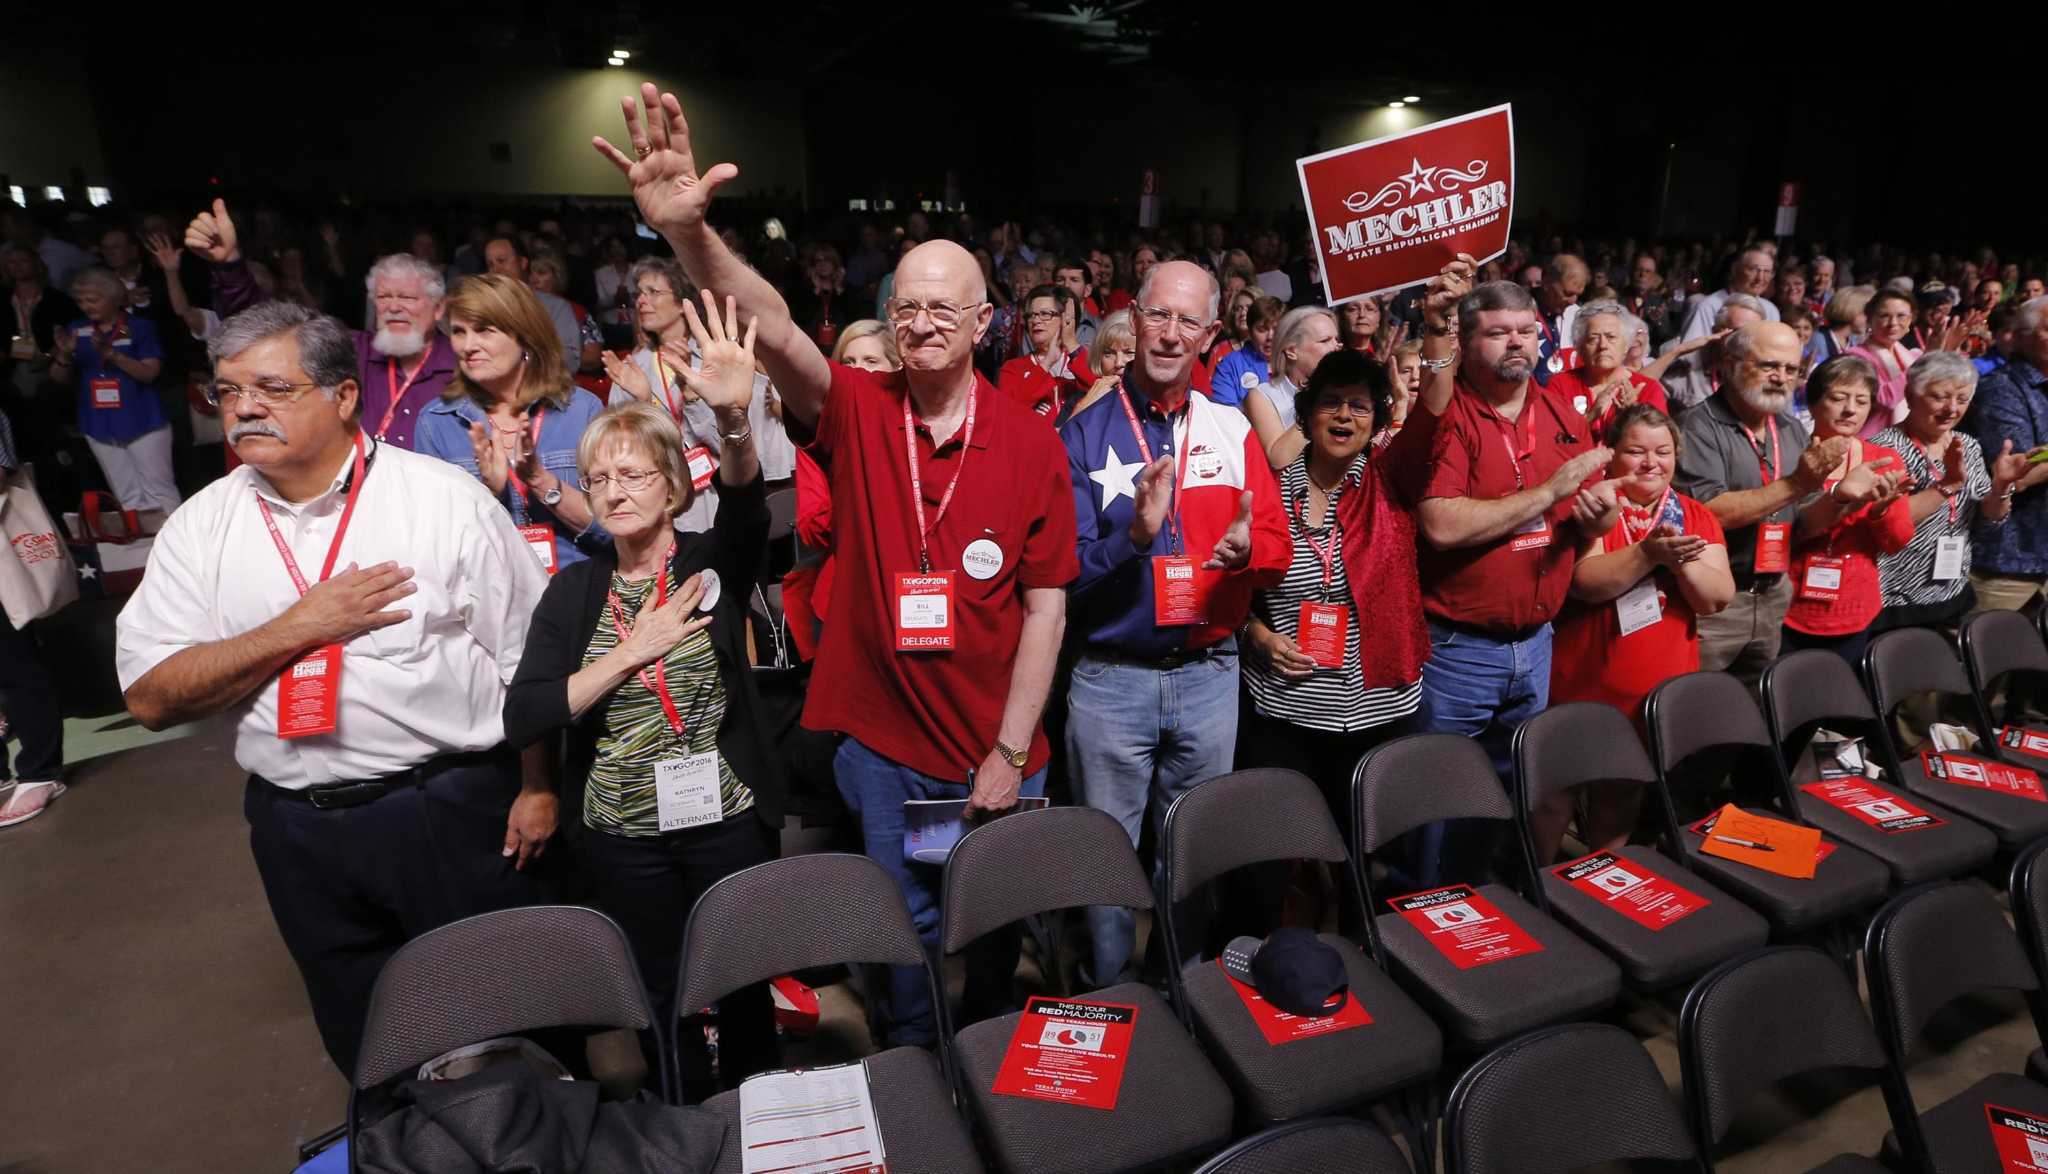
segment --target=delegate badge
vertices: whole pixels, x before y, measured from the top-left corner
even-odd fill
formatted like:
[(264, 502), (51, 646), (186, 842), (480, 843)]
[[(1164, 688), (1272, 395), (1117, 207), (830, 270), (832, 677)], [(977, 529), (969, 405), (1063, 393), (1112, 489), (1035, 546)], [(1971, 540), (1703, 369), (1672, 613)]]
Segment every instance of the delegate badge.
[(955, 646), (954, 612), (955, 592), (952, 571), (927, 574), (898, 574), (895, 579), (897, 650), (906, 652), (951, 651)]

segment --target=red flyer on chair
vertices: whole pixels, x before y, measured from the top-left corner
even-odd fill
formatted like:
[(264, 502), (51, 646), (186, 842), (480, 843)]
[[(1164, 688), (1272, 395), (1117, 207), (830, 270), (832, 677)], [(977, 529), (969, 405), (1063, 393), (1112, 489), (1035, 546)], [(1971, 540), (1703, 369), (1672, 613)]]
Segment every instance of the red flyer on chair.
[(1999, 744), (2007, 749), (2019, 751), (2037, 757), (2048, 758), (2048, 732), (2013, 726), (2004, 726), (1999, 731)]
[(1471, 253), (1481, 264), (1501, 254), (1507, 246), (1514, 205), (1515, 160), (1511, 106), (1503, 105), (1296, 160), (1329, 306), (1428, 280), (1459, 252)]
[(1373, 1023), (1372, 1019), (1354, 993), (1346, 990), (1340, 1007), (1326, 1015), (1303, 1017), (1283, 1011), (1271, 1004), (1252, 987), (1233, 976), (1220, 958), (1216, 963), (1271, 1046), (1329, 1034)]
[(1553, 868), (1553, 875), (1604, 904), (1607, 908), (1652, 931), (1658, 931), (1709, 905), (1709, 900), (1659, 876), (1637, 862), (1603, 851)]
[(1420, 932), (1428, 942), (1462, 971), (1542, 951), (1544, 946), (1502, 913), (1491, 901), (1468, 886), (1458, 885), (1415, 893), (1391, 899), (1389, 905)]
[(1115, 1108), (1138, 1010), (1134, 1005), (1103, 1003), (1035, 996), (1029, 999), (1010, 1041), (992, 1087), (992, 1092), (1106, 1110)]
[(1945, 821), (1921, 809), (1899, 796), (1878, 788), (1859, 778), (1849, 778), (1816, 782), (1803, 785), (1801, 790), (1887, 834), (1895, 834), (1945, 825)]
[(2021, 1110), (1988, 1104), (1985, 1108), (1989, 1126), (2004, 1174), (2048, 1174), (2048, 1119)]
[(2034, 771), (1952, 751), (1923, 749), (1921, 753), (1922, 766), (1930, 779), (2016, 796), (2038, 802), (2048, 802), (2048, 793), (2044, 791), (2039, 775)]

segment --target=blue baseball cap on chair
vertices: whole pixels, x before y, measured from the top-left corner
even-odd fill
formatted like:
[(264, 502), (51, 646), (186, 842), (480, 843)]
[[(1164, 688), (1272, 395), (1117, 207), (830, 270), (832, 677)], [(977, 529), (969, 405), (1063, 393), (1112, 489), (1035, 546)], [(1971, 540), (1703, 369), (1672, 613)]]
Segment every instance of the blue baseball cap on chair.
[(1263, 941), (1247, 936), (1232, 939), (1221, 956), (1225, 969), (1250, 986), (1275, 1007), (1292, 1014), (1310, 1017), (1330, 1014), (1342, 1007), (1348, 991), (1348, 975), (1339, 952), (1307, 929), (1286, 927), (1274, 931)]

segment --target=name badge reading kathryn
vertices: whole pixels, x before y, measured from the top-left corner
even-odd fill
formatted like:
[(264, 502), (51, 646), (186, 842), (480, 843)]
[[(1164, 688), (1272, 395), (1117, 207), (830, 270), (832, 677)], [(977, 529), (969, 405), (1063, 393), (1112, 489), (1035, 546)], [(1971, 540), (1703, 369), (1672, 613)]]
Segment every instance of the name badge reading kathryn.
[(897, 574), (895, 590), (897, 650), (908, 652), (949, 651), (955, 647), (954, 609), (955, 595), (952, 571), (928, 574)]
[(1155, 606), (1155, 624), (1162, 627), (1207, 624), (1209, 597), (1215, 584), (1215, 576), (1199, 567), (1191, 557), (1161, 557), (1151, 558)]
[(1539, 515), (1515, 528), (1511, 537), (1510, 550), (1517, 552), (1541, 549), (1550, 546), (1554, 536), (1546, 517)]
[(343, 646), (337, 643), (313, 649), (285, 667), (279, 678), (278, 737), (288, 739), (333, 733), (337, 729), (338, 695)]
[(717, 822), (723, 817), (719, 780), (719, 755), (714, 751), (656, 762), (655, 775), (659, 831), (668, 832)]
[(1302, 653), (1312, 659), (1320, 668), (1335, 669), (1343, 667), (1350, 609), (1341, 605), (1305, 600), (1300, 606), (1296, 642)]
[(1799, 585), (1798, 596), (1802, 599), (1831, 602), (1839, 598), (1844, 568), (1846, 561), (1844, 557), (1815, 554), (1809, 557)]
[(1952, 581), (1962, 578), (1964, 574), (1964, 562), (1967, 552), (1967, 539), (1960, 534), (1938, 539), (1931, 575), (1932, 580), (1937, 582)]
[(545, 572), (552, 576), (557, 570), (557, 556), (552, 528), (544, 524), (535, 524), (518, 527), (519, 532)]
[(716, 464), (709, 449), (703, 446), (695, 446), (686, 451), (685, 458), (692, 485), (695, 490), (701, 491), (709, 485), (716, 470)]
[(1625, 637), (1658, 623), (1663, 618), (1662, 597), (1653, 576), (1647, 576), (1614, 601), (1621, 636)]
[(1789, 548), (1790, 524), (1783, 522), (1765, 522), (1758, 525), (1753, 570), (1757, 573), (1784, 573), (1789, 567)]

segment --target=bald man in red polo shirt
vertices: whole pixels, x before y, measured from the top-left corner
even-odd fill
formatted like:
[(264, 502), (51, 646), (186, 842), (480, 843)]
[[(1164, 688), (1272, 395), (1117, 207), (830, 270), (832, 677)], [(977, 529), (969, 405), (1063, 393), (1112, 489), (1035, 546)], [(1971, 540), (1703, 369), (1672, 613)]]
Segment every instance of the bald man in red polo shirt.
[[(1418, 568), (1433, 653), (1423, 669), (1422, 721), (1427, 730), (1478, 738), (1505, 781), (1509, 774), (1513, 728), (1547, 707), (1552, 621), (1566, 597), (1582, 533), (1606, 533), (1620, 518), (1613, 482), (1590, 480), (1609, 463), (1610, 451), (1593, 443), (1583, 416), (1568, 400), (1532, 379), (1543, 338), (1536, 302), (1513, 281), (1479, 284), (1458, 303), (1459, 384), (1438, 425), (1434, 464), (1417, 514), (1423, 537)], [(1462, 836), (1447, 845), (1440, 824), (1418, 840), (1415, 879), (1427, 885), (1469, 867), (1485, 845)], [(1451, 332), (1447, 321), (1426, 320), (1426, 356)]]
[[(829, 476), (835, 523), (836, 584), (804, 715), (805, 725), (846, 734), (834, 763), (838, 787), (862, 823), (867, 852), (898, 880), (927, 951), (937, 956), (939, 868), (906, 863), (902, 847), (905, 800), (966, 799), (969, 820), (1013, 808), (1021, 795), (1042, 794), (1049, 749), (1039, 724), (1065, 623), (1065, 586), (1078, 574), (1075, 519), (1065, 451), (1051, 428), (974, 372), (971, 353), (993, 316), (979, 268), (965, 249), (944, 240), (917, 245), (899, 263), (888, 313), (904, 366), (900, 372), (874, 373), (831, 363), (795, 325), (777, 291), (729, 251), (704, 218), (713, 191), (738, 171), (723, 162), (699, 173), (678, 100), (644, 84), (639, 105), (623, 101), (633, 158), (600, 138), (594, 144), (627, 176), (645, 222), (661, 232), (697, 285), (737, 299), (741, 316), (758, 316), (757, 353), (783, 400), (792, 431), (812, 433), (809, 450)], [(877, 1010), (879, 1041), (887, 1046), (932, 1044), (938, 1033), (922, 969), (896, 966)], [(1003, 1009), (1016, 959), (1014, 939), (970, 956), (965, 1022)]]

